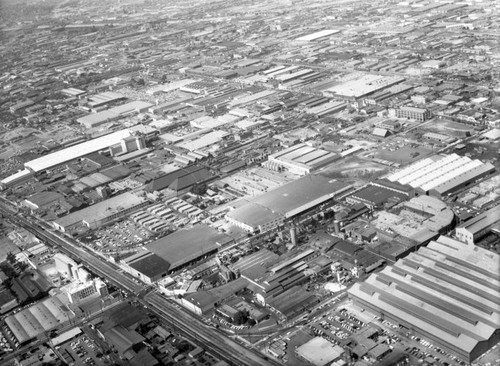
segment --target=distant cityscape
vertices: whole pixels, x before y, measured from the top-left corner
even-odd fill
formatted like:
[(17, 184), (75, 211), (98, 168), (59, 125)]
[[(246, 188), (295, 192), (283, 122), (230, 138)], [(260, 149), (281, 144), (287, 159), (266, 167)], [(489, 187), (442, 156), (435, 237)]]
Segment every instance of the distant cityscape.
[(182, 2), (166, 0), (1, 0), (0, 9), (0, 366), (157, 366), (168, 365), (217, 366), (500, 366), (500, 2), (493, 0), (237, 0), (233, 1), (197, 0)]

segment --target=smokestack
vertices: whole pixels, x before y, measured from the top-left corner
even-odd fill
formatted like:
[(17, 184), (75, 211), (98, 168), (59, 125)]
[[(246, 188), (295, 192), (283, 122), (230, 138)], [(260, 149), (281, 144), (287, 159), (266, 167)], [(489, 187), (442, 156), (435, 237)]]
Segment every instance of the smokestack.
[(338, 220), (334, 220), (334, 228), (335, 234), (340, 234), (340, 222)]
[(296, 246), (296, 229), (294, 224), (290, 229), (290, 233), (291, 241), (292, 246)]

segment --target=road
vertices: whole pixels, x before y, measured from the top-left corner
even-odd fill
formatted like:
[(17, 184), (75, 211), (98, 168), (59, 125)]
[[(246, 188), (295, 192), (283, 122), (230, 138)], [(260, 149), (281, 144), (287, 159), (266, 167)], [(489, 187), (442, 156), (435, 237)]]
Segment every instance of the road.
[[(218, 330), (208, 326), (194, 315), (180, 309), (178, 305), (172, 303), (157, 293), (153, 292), (137, 300), (188, 336), (188, 338), (193, 338), (198, 344), (217, 356), (233, 365), (258, 365), (281, 365), (275, 361), (268, 359), (255, 351), (247, 349), (225, 336)], [(17, 225), (24, 228), (46, 242), (57, 247), (63, 252), (83, 263), (95, 274), (108, 280), (116, 286), (137, 295), (145, 287), (136, 283), (131, 279), (119, 271), (117, 267), (81, 247), (72, 239), (67, 238), (62, 234), (52, 231), (49, 225), (33, 217), (24, 217), (2, 199), (0, 203), (0, 212)]]
[(154, 292), (147, 295), (144, 300), (150, 307), (155, 309), (159, 314), (171, 324), (187, 335), (213, 352), (222, 355), (230, 350), (232, 357), (222, 357), (224, 360), (236, 365), (282, 365), (270, 359), (263, 359), (261, 355), (246, 348), (225, 336), (221, 332), (206, 324), (203, 321), (180, 309), (172, 306), (168, 301), (167, 303), (161, 294)]

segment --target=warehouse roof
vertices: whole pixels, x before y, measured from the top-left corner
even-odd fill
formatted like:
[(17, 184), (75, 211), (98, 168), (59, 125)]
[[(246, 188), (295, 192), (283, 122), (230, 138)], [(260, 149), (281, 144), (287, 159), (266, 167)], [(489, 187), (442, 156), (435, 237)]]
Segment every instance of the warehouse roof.
[(386, 202), (391, 198), (395, 197), (399, 199), (399, 200), (403, 200), (407, 198), (404, 194), (396, 192), (387, 188), (382, 187), (373, 185), (370, 185), (352, 194), (351, 197), (356, 198), (364, 202), (368, 202), (375, 205), (380, 205)]
[(53, 222), (62, 227), (66, 227), (84, 221), (90, 224), (106, 218), (110, 216), (141, 204), (147, 200), (145, 197), (138, 196), (129, 192), (127, 192), (108, 199), (60, 218)]
[(168, 270), (173, 270), (198, 258), (214, 251), (218, 249), (223, 243), (227, 242), (228, 238), (225, 234), (222, 234), (214, 229), (204, 225), (196, 225), (191, 228), (186, 230), (180, 230), (153, 242), (147, 245), (147, 249), (154, 253), (171, 264)]
[(342, 348), (333, 344), (327, 340), (321, 337), (315, 337), (306, 343), (300, 346), (296, 350), (297, 354), (311, 363), (316, 366), (321, 366), (326, 365), (330, 363), (340, 357), (344, 352)]
[(104, 333), (104, 335), (108, 343), (112, 344), (117, 349), (120, 354), (122, 354), (137, 344), (142, 342), (146, 339), (135, 331), (130, 331), (125, 328), (121, 326), (117, 326)]
[(51, 204), (54, 202), (59, 200), (63, 198), (63, 197), (60, 193), (51, 191), (44, 191), (35, 194), (27, 198), (26, 201), (40, 208)]
[(280, 213), (288, 217), (296, 213), (302, 209), (307, 209), (323, 202), (339, 194), (347, 189), (350, 185), (335, 180), (331, 180), (322, 176), (316, 175), (309, 175), (289, 183), (255, 198), (253, 202), (270, 209), (274, 212)]
[(352, 73), (352, 74), (345, 76), (342, 82), (327, 89), (327, 91), (342, 96), (359, 98), (383, 89), (405, 81), (404, 77), (394, 76), (386, 76), (371, 74)]
[(465, 229), (474, 234), (495, 223), (500, 221), (500, 205), (498, 205), (484, 212), (460, 225), (457, 229)]
[(58, 326), (63, 322), (68, 320), (69, 311), (58, 297), (51, 297), (41, 302), (36, 304), (13, 315), (9, 316), (4, 320), (20, 343), (22, 343), (34, 338), (41, 334)]
[(340, 30), (320, 30), (322, 31), (314, 32), (314, 33), (303, 36), (300, 37), (295, 40), (299, 41), (311, 41), (329, 36), (340, 32)]
[(25, 163), (25, 167), (35, 172), (40, 172), (59, 165), (84, 156), (94, 152), (106, 149), (115, 144), (119, 143), (122, 139), (131, 135), (130, 130), (124, 129), (83, 143), (66, 148), (30, 161)]
[(248, 202), (248, 203), (228, 213), (227, 216), (231, 219), (241, 222), (253, 228), (255, 228), (280, 218), (284, 215), (279, 214), (274, 212), (268, 208), (257, 204), (252, 202)]
[(438, 155), (424, 159), (401, 170), (388, 176), (388, 180), (392, 182), (396, 181), (405, 185), (407, 184), (414, 188), (419, 188), (425, 191), (429, 191), (433, 190), (441, 194), (444, 194), (456, 187), (494, 170), (494, 166), (489, 163), (484, 163), (479, 160), (473, 160), (467, 157), (463, 157), (456, 154)]
[(197, 306), (201, 309), (204, 314), (214, 308), (215, 303), (219, 303), (224, 300), (233, 295), (237, 292), (247, 287), (249, 283), (245, 278), (240, 277), (240, 278), (218, 287), (207, 290), (204, 290), (188, 294), (183, 298), (186, 300)]
[(170, 263), (165, 260), (157, 255), (151, 252), (146, 252), (146, 254), (134, 259), (129, 261), (130, 257), (128, 258), (127, 265), (147, 277), (152, 278), (163, 275), (163, 274), (167, 273), (170, 267)]
[(181, 169), (176, 170), (172, 172), (159, 177), (150, 182), (147, 188), (147, 190), (151, 192), (158, 191), (168, 188), (170, 188), (176, 191), (186, 189), (197, 183), (203, 183), (213, 178), (213, 176), (207, 168), (192, 165)]
[(139, 101), (134, 101), (96, 113), (92, 113), (77, 119), (77, 122), (80, 123), (88, 128), (90, 128), (108, 121), (108, 120), (115, 119), (133, 112), (139, 112), (153, 106), (153, 104), (147, 102)]
[(291, 217), (320, 204), (334, 197), (349, 188), (350, 185), (323, 177), (318, 175), (308, 175), (254, 198), (246, 204), (228, 213), (227, 217), (253, 227), (272, 221), (281, 217)]
[(380, 272), (372, 275), (364, 282), (357, 283), (348, 291), (351, 296), (371, 304), (383, 312), (399, 319), (400, 323), (439, 339), (441, 343), (456, 347), (470, 354), (480, 342), (488, 341), (492, 335), (500, 329), (500, 310), (497, 305), (500, 294), (500, 256), (482, 248), (468, 246), (458, 241), (445, 237), (441, 237), (436, 241), (431, 242), (427, 247), (423, 247)]

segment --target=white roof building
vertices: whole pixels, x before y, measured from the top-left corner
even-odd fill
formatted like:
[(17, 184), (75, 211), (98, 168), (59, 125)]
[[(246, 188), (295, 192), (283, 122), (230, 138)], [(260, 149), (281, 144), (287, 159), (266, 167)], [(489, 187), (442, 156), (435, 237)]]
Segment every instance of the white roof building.
[(84, 156), (107, 148), (118, 143), (125, 138), (131, 136), (131, 132), (127, 129), (124, 129), (89, 141), (60, 150), (25, 163), (25, 167), (33, 172), (38, 173)]

